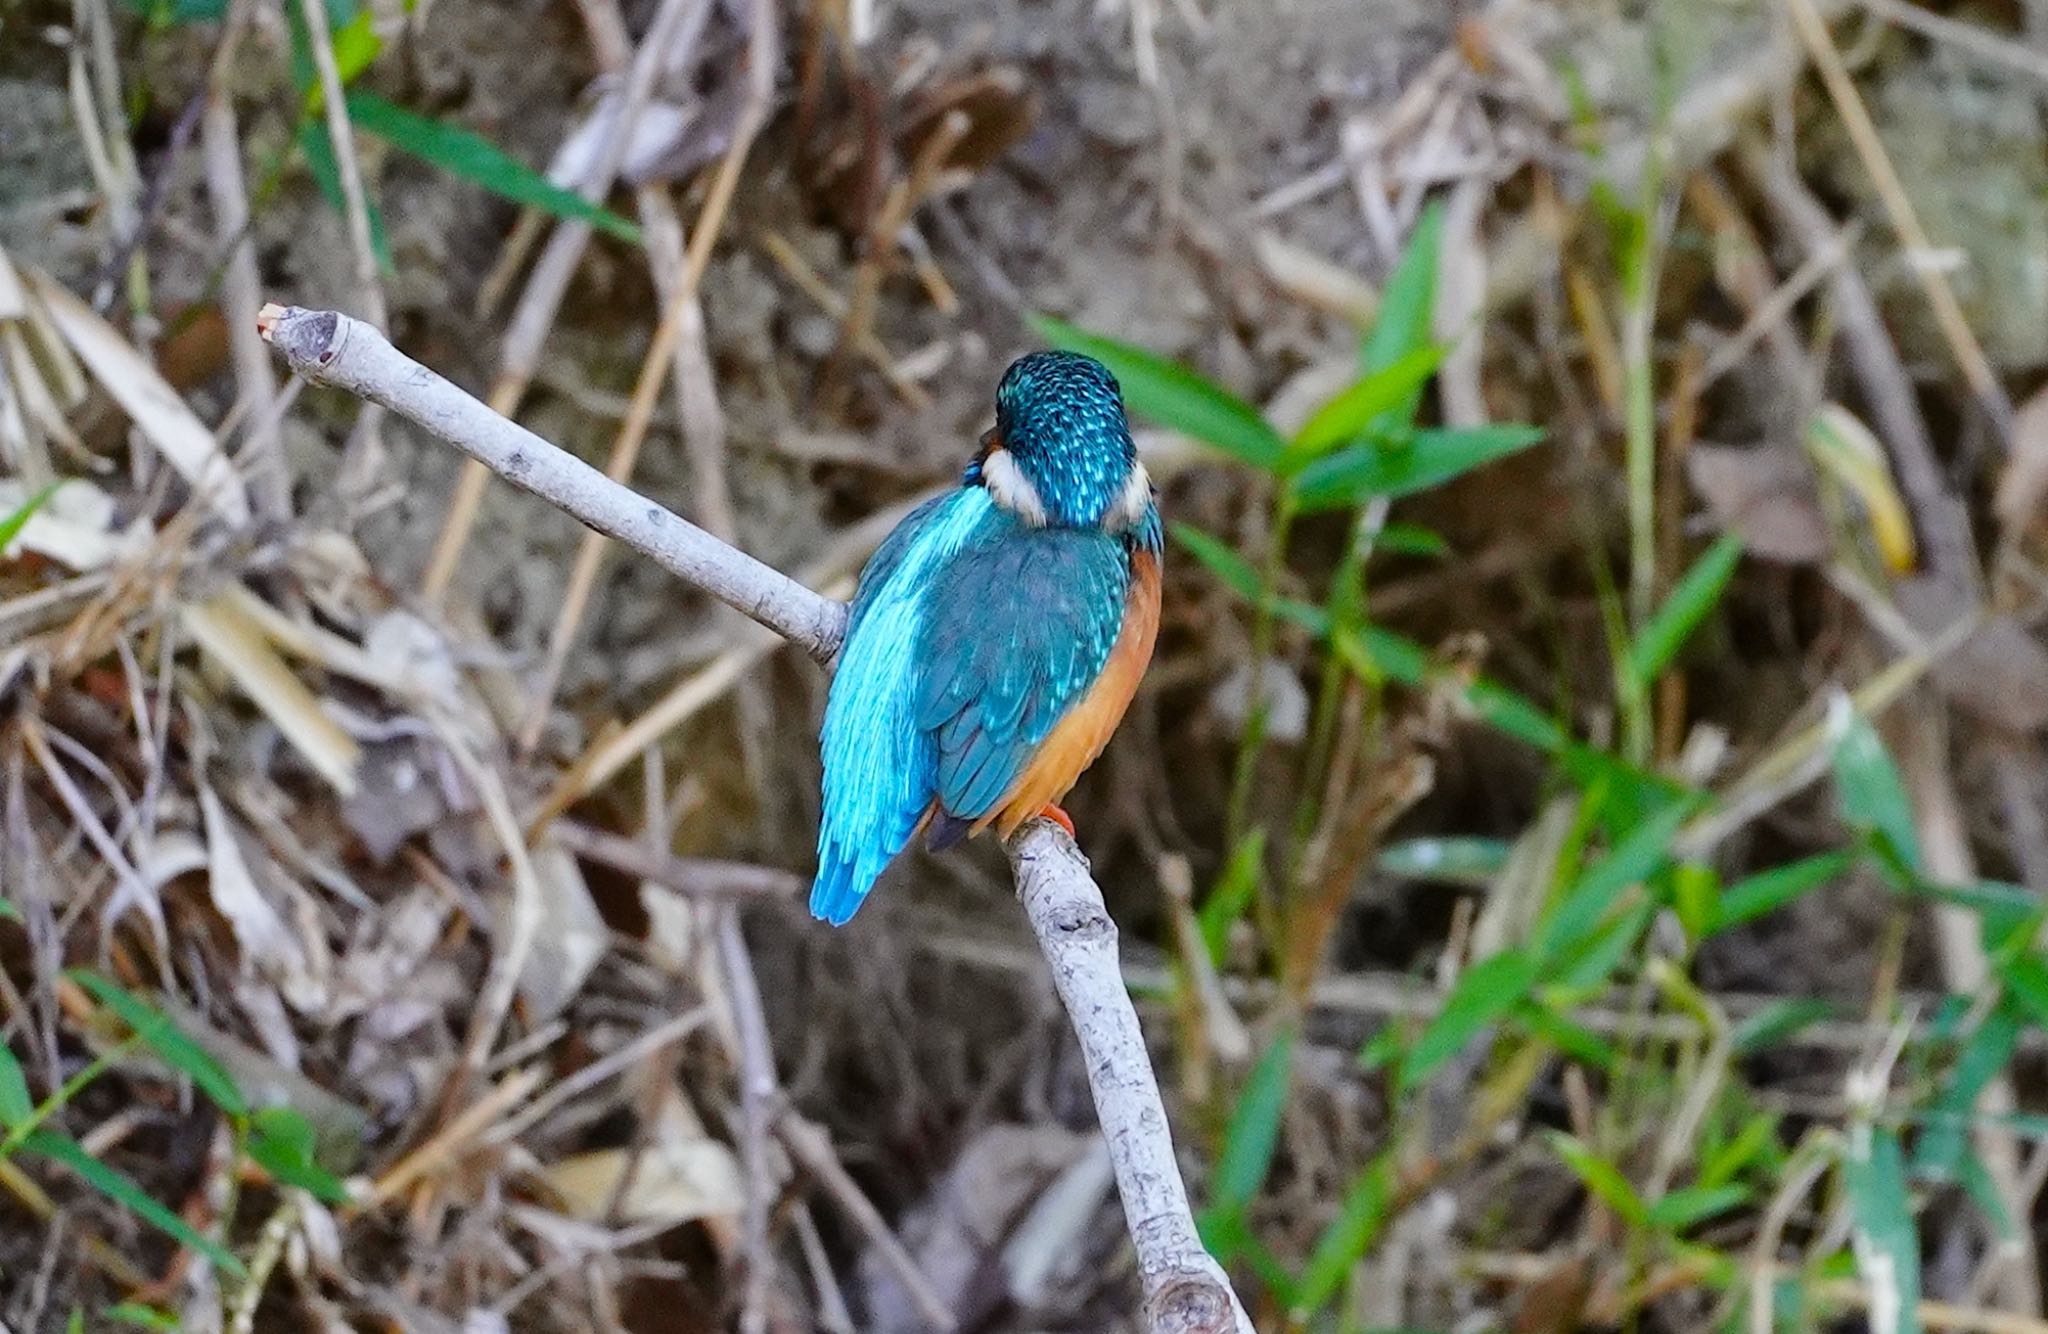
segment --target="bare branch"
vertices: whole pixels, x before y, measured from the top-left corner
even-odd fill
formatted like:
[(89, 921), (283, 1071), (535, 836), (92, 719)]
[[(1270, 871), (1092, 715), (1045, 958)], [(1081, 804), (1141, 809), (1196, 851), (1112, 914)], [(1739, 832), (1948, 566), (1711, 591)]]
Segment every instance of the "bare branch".
[[(1018, 892), (1076, 1032), (1139, 1263), (1146, 1324), (1152, 1334), (1252, 1334), (1252, 1326), (1221, 1268), (1200, 1244), (1144, 1037), (1124, 983), (1115, 928), (1079, 848), (1055, 824), (1031, 821), (1008, 845)], [(521, 487), (548, 500), (598, 531), (625, 543), (830, 664), (845, 632), (846, 609), (704, 532), (496, 413), (451, 383), (400, 353), (376, 329), (337, 312), (266, 306), (259, 323), (295, 372), (318, 383), (342, 387), (411, 419)]]
[(314, 382), (343, 388), (401, 414), (456, 446), (509, 481), (544, 498), (582, 522), (654, 559), (659, 565), (785, 637), (823, 663), (832, 660), (844, 631), (845, 608), (735, 549), (495, 412), (460, 388), (397, 351), (374, 327), (338, 312), (267, 306), (260, 319), (266, 335), (295, 372)]

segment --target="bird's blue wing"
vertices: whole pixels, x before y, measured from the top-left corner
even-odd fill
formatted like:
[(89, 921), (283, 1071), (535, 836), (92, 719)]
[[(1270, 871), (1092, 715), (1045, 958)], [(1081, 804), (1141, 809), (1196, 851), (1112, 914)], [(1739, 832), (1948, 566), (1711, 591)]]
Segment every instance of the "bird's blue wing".
[(822, 734), (823, 798), (818, 849), (819, 866), (811, 897), (812, 914), (837, 925), (850, 919), (880, 874), (908, 840), (931, 797), (936, 749), (916, 723), (920, 669), (916, 643), (927, 608), (925, 594), (961, 548), (975, 543), (996, 512), (983, 489), (969, 487), (918, 506), (889, 536), (864, 568), (849, 617), (848, 630), (830, 689)]
[(1086, 694), (1104, 668), (1123, 623), (1131, 571), (1121, 538), (1099, 531), (1025, 526), (998, 512), (976, 540), (963, 546), (941, 569), (929, 592), (917, 656), (924, 673), (918, 694), (917, 724), (936, 744), (935, 792), (946, 815), (972, 822), (993, 812), (1064, 714)]

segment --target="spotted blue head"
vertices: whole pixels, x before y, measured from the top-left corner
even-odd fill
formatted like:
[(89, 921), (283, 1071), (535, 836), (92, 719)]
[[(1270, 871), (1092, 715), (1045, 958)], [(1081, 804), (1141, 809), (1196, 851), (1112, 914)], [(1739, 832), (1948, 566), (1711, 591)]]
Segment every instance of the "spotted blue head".
[(1150, 481), (1138, 460), (1117, 381), (1102, 362), (1064, 350), (1027, 354), (1008, 367), (996, 390), (996, 429), (985, 439), (986, 453), (969, 469), (966, 481), (986, 486), (997, 504), (1031, 525), (1124, 531), (1157, 527)]

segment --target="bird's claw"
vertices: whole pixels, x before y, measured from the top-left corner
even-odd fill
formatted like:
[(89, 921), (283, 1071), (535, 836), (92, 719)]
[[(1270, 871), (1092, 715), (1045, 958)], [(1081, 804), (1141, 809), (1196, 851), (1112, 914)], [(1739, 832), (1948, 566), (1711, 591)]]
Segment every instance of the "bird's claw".
[(1071, 818), (1060, 806), (1049, 804), (1040, 811), (1040, 817), (1051, 821), (1063, 828), (1070, 838), (1078, 838), (1077, 831)]

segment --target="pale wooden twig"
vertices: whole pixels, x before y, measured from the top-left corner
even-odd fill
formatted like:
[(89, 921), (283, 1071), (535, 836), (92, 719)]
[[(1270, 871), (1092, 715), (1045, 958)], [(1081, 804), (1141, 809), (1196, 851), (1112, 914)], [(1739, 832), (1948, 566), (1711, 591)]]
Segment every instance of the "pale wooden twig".
[(266, 306), (266, 335), (295, 371), (318, 383), (347, 389), (402, 414), (487, 465), (491, 471), (643, 553), (673, 573), (764, 624), (823, 662), (832, 660), (844, 631), (845, 609), (723, 543), (491, 410), (470, 395), (396, 350), (376, 329), (338, 312)]
[(2001, 440), (2007, 439), (2013, 408), (1945, 276), (1931, 260), (1935, 249), (1884, 147), (1882, 139), (1813, 0), (1786, 0), (1787, 7), (1857, 152), (1870, 176), (1895, 232), (1911, 252), (1908, 265), (1920, 283), (1934, 315), (1967, 380), (1989, 414)]
[[(344, 87), (333, 46), (327, 9), (322, 0), (299, 0), (321, 94), (326, 130), (336, 161), (357, 280), (358, 295), (365, 317), (380, 327), (389, 323), (369, 215), (367, 196), (356, 156), (352, 128), (347, 112)], [(375, 403), (367, 407), (356, 424), (344, 462), (342, 488), (366, 494), (371, 486), (380, 450), (381, 409)]]
[(227, 319), (231, 358), (245, 427), (243, 455), (252, 462), (250, 488), (257, 510), (266, 520), (279, 521), (291, 517), (291, 477), (282, 447), (276, 408), (278, 395), (273, 368), (254, 321), (261, 302), (261, 282), (249, 233), (250, 217), (237, 120), (226, 93), (216, 90), (209, 94), (200, 129), (206, 184), (218, 234), (229, 241), (221, 287), (223, 308)]
[[(1144, 1038), (1119, 968), (1115, 930), (1077, 846), (1054, 825), (1039, 819), (1008, 844), (1022, 902), (1076, 1031), (1138, 1258), (1148, 1328), (1156, 1334), (1251, 1334), (1252, 1327), (1220, 1266), (1200, 1246)], [(495, 415), (456, 386), (398, 352), (378, 332), (335, 312), (279, 308), (265, 307), (264, 331), (297, 373), (381, 402), (590, 525), (616, 538), (829, 662), (844, 633), (846, 609), (697, 529), (518, 426)]]

